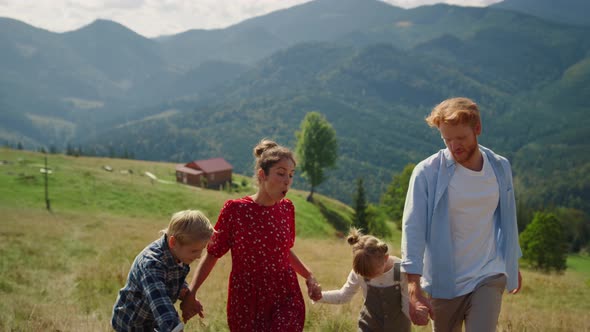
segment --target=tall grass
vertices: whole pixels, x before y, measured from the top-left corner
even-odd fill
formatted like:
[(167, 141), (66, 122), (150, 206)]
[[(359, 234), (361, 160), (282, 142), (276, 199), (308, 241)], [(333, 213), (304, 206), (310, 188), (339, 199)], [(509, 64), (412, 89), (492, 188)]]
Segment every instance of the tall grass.
[[(149, 218), (132, 218), (106, 214), (62, 213), (49, 213), (43, 209), (27, 210), (3, 207), (0, 229), (0, 330), (5, 331), (108, 331), (111, 310), (119, 288), (123, 286), (133, 258), (146, 245), (157, 237), (157, 231), (166, 225), (167, 221)], [(567, 272), (563, 275), (523, 271), (524, 286), (520, 295), (504, 295), (502, 312), (498, 331), (590, 331), (590, 288), (585, 282), (585, 276), (577, 272)], [(344, 283), (350, 269), (350, 248), (343, 239), (298, 238), (294, 250), (314, 272), (325, 290), (339, 288)], [(187, 331), (227, 331), (225, 312), (228, 276), (231, 269), (230, 256), (226, 255), (219, 262), (197, 295), (205, 306), (206, 316), (203, 320), (196, 318), (188, 322)], [(313, 304), (306, 298), (306, 331), (356, 331), (356, 322), (363, 299), (359, 292), (351, 303), (343, 305)], [(413, 328), (417, 331), (428, 331), (428, 328)], [(301, 289), (306, 290), (301, 279)]]
[[(53, 212), (44, 210), (42, 179), (38, 174), (42, 158), (39, 154), (0, 149), (0, 160), (9, 160), (10, 164), (0, 165), (0, 331), (109, 331), (111, 310), (119, 289), (123, 286), (135, 255), (158, 236), (158, 231), (166, 226), (172, 212), (187, 208), (197, 208), (205, 211), (214, 222), (224, 200), (246, 194), (202, 190), (175, 184), (151, 183), (142, 173), (148, 171), (165, 180), (173, 181), (172, 164), (96, 158), (78, 158), (50, 155), (50, 162), (54, 169), (50, 184)], [(520, 294), (504, 296), (498, 331), (590, 331), (590, 260), (584, 256), (576, 256), (567, 261), (572, 268), (563, 274), (548, 274), (523, 270), (524, 286)], [(305, 201), (305, 193), (294, 191), (288, 195), (296, 204), (298, 236), (294, 250), (313, 271), (325, 290), (342, 287), (351, 268), (350, 248), (345, 241), (334, 236), (336, 232), (318, 206)], [(188, 323), (186, 331), (227, 331), (225, 311), (228, 279), (231, 268), (230, 254), (221, 259), (197, 295), (205, 307), (206, 319), (195, 318)], [(356, 324), (363, 297), (358, 293), (348, 305), (313, 304), (306, 298), (306, 331), (356, 331)], [(345, 220), (350, 208), (333, 201), (320, 199), (329, 215), (341, 214), (340, 220)], [(391, 238), (393, 248), (399, 248), (399, 232)], [(116, 171), (120, 169), (135, 169), (133, 177)], [(100, 167), (109, 164), (116, 172), (106, 172)], [(430, 327), (415, 327), (413, 331), (429, 331)], [(399, 256), (399, 249), (391, 252)]]

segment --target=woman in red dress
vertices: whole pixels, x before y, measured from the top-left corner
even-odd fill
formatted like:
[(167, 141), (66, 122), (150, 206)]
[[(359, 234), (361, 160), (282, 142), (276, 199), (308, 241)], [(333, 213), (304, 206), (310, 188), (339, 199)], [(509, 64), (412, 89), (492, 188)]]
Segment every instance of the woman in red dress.
[(262, 140), (254, 149), (256, 164), (255, 173), (260, 187), (254, 195), (228, 201), (224, 204), (215, 227), (216, 232), (209, 243), (206, 256), (198, 266), (190, 286), (191, 293), (181, 305), (185, 321), (197, 314), (202, 315), (202, 307), (195, 297), (198, 289), (205, 280), (215, 265), (218, 259), (231, 250), (232, 262), (228, 294), (227, 313), (228, 324), (231, 331), (245, 331), (250, 332), (261, 331), (303, 331), (305, 316), (305, 306), (297, 279), (296, 272), (305, 278), (309, 296), (314, 300), (321, 298), (321, 288), (310, 271), (298, 258), (292, 250), (295, 239), (295, 210), (292, 202), (285, 197), (291, 185), (296, 163), (290, 150), (272, 141)]

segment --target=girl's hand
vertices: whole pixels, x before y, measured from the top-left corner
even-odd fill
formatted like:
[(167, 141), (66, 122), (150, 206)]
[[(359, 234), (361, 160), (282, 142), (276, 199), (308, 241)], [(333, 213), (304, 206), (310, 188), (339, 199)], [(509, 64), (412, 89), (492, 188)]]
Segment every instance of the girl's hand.
[(317, 281), (313, 275), (310, 275), (306, 280), (306, 285), (308, 289), (308, 295), (313, 301), (317, 301), (321, 299), (322, 297), (321, 290), (322, 292), (321, 286)]
[(416, 325), (422, 326), (427, 325), (429, 321), (429, 317), (434, 320), (434, 311), (430, 302), (428, 298), (424, 295), (420, 285), (420, 275), (412, 274), (408, 274), (408, 286), (409, 308), (410, 320)]

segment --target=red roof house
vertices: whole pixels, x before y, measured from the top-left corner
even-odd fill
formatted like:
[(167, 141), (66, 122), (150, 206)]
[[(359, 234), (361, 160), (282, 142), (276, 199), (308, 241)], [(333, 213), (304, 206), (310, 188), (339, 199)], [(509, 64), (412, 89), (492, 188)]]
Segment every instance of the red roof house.
[(180, 164), (176, 166), (176, 176), (177, 182), (205, 188), (218, 188), (223, 186), (227, 183), (231, 184), (232, 174), (233, 167), (224, 158), (215, 158), (211, 159), (193, 161), (186, 164)]

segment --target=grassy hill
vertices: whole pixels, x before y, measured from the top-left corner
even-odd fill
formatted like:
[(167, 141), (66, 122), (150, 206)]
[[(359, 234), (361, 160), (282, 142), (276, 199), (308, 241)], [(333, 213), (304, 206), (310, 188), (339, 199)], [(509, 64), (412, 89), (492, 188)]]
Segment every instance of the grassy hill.
[[(225, 200), (244, 196), (255, 192), (249, 177), (234, 174), (234, 182), (236, 186), (232, 192), (202, 189), (177, 183), (175, 179), (175, 164), (124, 159), (77, 157), (49, 154), (48, 159), (48, 167), (53, 172), (48, 176), (49, 197), (53, 214), (69, 213), (76, 214), (102, 214), (106, 216), (140, 218), (158, 221), (164, 228), (174, 212), (185, 209), (198, 209), (203, 211), (214, 223)], [(44, 164), (44, 155), (34, 152), (4, 149), (0, 149), (0, 158), (3, 162), (0, 175), (0, 208), (37, 209), (45, 207), (44, 176), (40, 171)], [(317, 205), (309, 203), (305, 200), (307, 193), (292, 189), (288, 195), (296, 206), (297, 234), (306, 237), (326, 237), (334, 234), (337, 230), (333, 225), (350, 224), (351, 208), (341, 203), (318, 195)], [(157, 180), (153, 181), (145, 173), (156, 175)], [(320, 206), (324, 208), (326, 217), (321, 211)], [(113, 171), (104, 170), (108, 165)]]
[[(52, 173), (48, 178), (52, 212), (45, 211), (44, 194), (44, 177), (39, 171), (44, 165), (43, 154), (24, 151), (0, 149), (0, 299), (0, 331), (109, 331), (110, 312), (119, 288), (123, 286), (133, 259), (139, 251), (158, 236), (158, 230), (165, 228), (172, 213), (182, 209), (202, 209), (214, 222), (224, 200), (253, 193), (249, 178), (235, 175), (238, 192), (229, 193), (195, 188), (174, 183), (174, 164), (131, 160), (48, 155), (48, 160)], [(551, 275), (523, 270), (525, 283), (521, 295), (505, 296), (500, 321), (500, 331), (583, 331), (589, 329), (590, 313), (590, 259), (586, 256), (573, 256), (568, 262), (570, 269), (562, 275)], [(321, 195), (314, 196), (321, 202), (316, 206), (305, 201), (306, 193), (292, 189), (288, 196), (296, 205), (298, 237), (294, 250), (313, 270), (325, 289), (334, 289), (342, 286), (350, 269), (350, 246), (333, 234), (350, 220), (351, 208)], [(205, 307), (206, 319), (190, 321), (186, 331), (228, 331), (225, 316), (227, 280), (231, 265), (230, 256), (226, 255), (219, 262), (198, 294)], [(306, 300), (306, 331), (356, 331), (356, 322), (363, 298), (358, 294), (351, 303), (340, 306), (313, 304)], [(399, 255), (399, 232), (391, 237), (392, 254)], [(152, 182), (145, 172), (153, 173), (159, 180)], [(429, 326), (414, 331), (430, 331)], [(113, 172), (106, 171), (103, 166), (110, 166)]]

